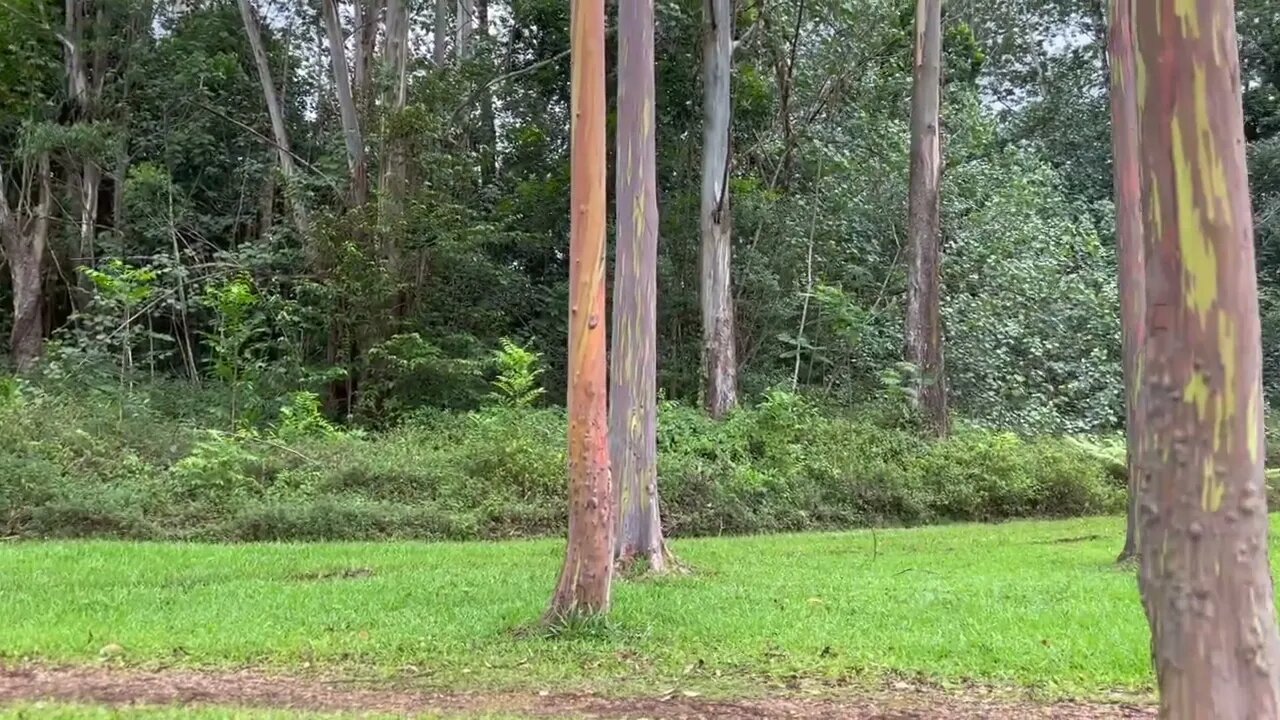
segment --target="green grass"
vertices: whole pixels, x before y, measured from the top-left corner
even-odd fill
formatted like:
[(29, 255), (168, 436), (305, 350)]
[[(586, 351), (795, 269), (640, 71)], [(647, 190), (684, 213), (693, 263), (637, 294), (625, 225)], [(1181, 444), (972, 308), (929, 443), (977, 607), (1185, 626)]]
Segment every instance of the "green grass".
[[(166, 706), (160, 707), (135, 706), (111, 708), (83, 705), (41, 702), (0, 707), (0, 720), (254, 720), (385, 720), (407, 717), (403, 715), (306, 713), (299, 711)], [(409, 716), (421, 720), (517, 720), (516, 716), (486, 714), (478, 715), (447, 715), (425, 714)]]
[(517, 630), (537, 620), (549, 597), (563, 553), (563, 542), (212, 545), (104, 542), (22, 542), (0, 547), (0, 660), (98, 661), (104, 646), (120, 646), (112, 662), (153, 666), (255, 666), (411, 677), (414, 683), (444, 687), (516, 689), (587, 689), (617, 693), (653, 693), (681, 687), (710, 694), (757, 693), (779, 686), (861, 684), (903, 674), (944, 682), (972, 680), (1059, 695), (1099, 696), (1115, 690), (1144, 692), (1151, 686), (1147, 630), (1132, 571), (1113, 567), (1123, 525), (1118, 518), (843, 533), (689, 540), (673, 544), (678, 555), (697, 570), (689, 577), (617, 584), (611, 620), (551, 638)]

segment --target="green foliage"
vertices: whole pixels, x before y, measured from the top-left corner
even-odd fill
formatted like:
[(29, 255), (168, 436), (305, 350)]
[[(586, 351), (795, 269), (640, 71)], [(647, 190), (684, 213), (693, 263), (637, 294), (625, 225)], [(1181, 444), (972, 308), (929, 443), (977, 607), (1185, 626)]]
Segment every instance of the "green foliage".
[[(426, 408), (474, 408), (484, 392), (481, 362), (471, 358), (479, 353), (467, 339), (445, 338), (439, 343), (427, 339), (417, 332), (394, 335), (371, 347), (367, 353), (365, 378), (367, 385), (363, 398), (362, 412), (375, 426), (384, 427), (396, 424), (407, 416)], [(441, 346), (447, 342), (457, 354), (450, 352)]]
[(525, 348), (506, 338), (501, 338), (501, 348), (494, 353), (494, 363), (498, 374), (492, 382), (493, 389), (489, 396), (500, 404), (510, 407), (531, 407), (546, 391), (537, 381), (545, 369), (539, 366), (541, 355)]
[(307, 438), (325, 438), (332, 437), (338, 433), (338, 429), (324, 417), (320, 398), (318, 394), (308, 391), (298, 391), (287, 394), (285, 403), (279, 412), (280, 420), (276, 433), (284, 441), (295, 441)]
[(265, 364), (255, 355), (256, 346), (265, 341), (266, 330), (253, 310), (259, 305), (260, 297), (247, 276), (239, 276), (226, 281), (207, 286), (200, 302), (212, 313), (212, 331), (205, 336), (212, 355), (213, 374), (229, 388), (231, 403), (229, 414), (233, 425), (241, 421), (251, 424), (260, 419), (260, 408), (253, 406), (245, 407), (246, 398), (251, 402), (258, 398), (257, 383)]
[[(55, 388), (24, 390), (20, 401), (0, 405), (0, 419), (15, 430), (0, 439), (0, 496), (11, 510), (3, 522), (9, 534), (205, 538), (209, 539), (486, 538), (560, 533), (566, 523), (564, 410), (497, 405), (474, 413), (422, 410), (410, 421), (379, 434), (339, 431), (322, 417), (315, 394), (300, 392), (290, 395), (273, 430), (200, 431), (218, 420), (166, 397), (180, 387), (119, 406), (117, 394), (69, 393)], [(692, 408), (667, 401), (659, 411), (659, 476), (667, 528), (676, 536), (801, 530), (1102, 513), (1121, 508), (1124, 483), (1096, 454), (1066, 439), (1027, 440), (1008, 433), (962, 428), (952, 439), (930, 444), (911, 429), (883, 425), (885, 409), (873, 406), (854, 414), (835, 411), (794, 394), (774, 390), (757, 405), (714, 423)]]
[(1120, 425), (1123, 407), (1118, 341), (1118, 301), (1114, 254), (1072, 204), (1055, 191), (1049, 168), (1012, 149), (997, 158), (974, 160), (948, 170), (948, 184), (952, 190), (944, 207), (951, 229), (948, 236), (943, 309), (947, 335), (947, 371), (957, 411), (985, 425), (1030, 433), (1106, 431)]

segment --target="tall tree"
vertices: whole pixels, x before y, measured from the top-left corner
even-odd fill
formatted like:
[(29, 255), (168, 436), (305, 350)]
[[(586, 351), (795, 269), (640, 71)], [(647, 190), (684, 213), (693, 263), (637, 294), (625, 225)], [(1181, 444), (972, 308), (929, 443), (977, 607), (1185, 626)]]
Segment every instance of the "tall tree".
[(1129, 483), (1125, 543), (1117, 561), (1129, 560), (1137, 555), (1139, 530), (1137, 512), (1140, 491), (1137, 448), (1142, 436), (1138, 397), (1142, 347), (1144, 335), (1144, 277), (1142, 237), (1141, 180), (1139, 174), (1137, 80), (1134, 50), (1131, 0), (1111, 0), (1108, 35), (1114, 190), (1121, 313), (1122, 360), (1125, 389), (1127, 462)]
[(20, 374), (34, 370), (43, 352), (45, 312), (43, 285), (45, 258), (52, 208), (51, 173), (48, 152), (42, 152), (33, 162), (25, 162), (23, 176), (18, 184), (17, 206), (11, 206), (6, 195), (5, 178), (0, 167), (0, 238), (10, 273), (14, 313), (10, 336), (10, 350), (15, 368)]
[(906, 357), (918, 370), (917, 404), (931, 432), (937, 436), (946, 436), (949, 426), (941, 317), (940, 242), (940, 197), (941, 165), (939, 115), (941, 76), (941, 0), (917, 0), (915, 24), (915, 50), (913, 66), (913, 92), (911, 105), (908, 227), (907, 310), (905, 328)]
[(449, 19), (448, 15), (450, 6), (449, 0), (435, 0), (434, 11), (434, 24), (432, 50), (434, 63), (438, 69), (443, 67), (447, 61), (449, 26)]
[[(105, 79), (107, 42), (105, 28), (105, 12), (102, 5), (97, 6), (91, 26), (89, 15), (91, 8), (87, 0), (65, 0), (65, 28), (64, 43), (68, 93), (74, 104), (76, 121), (88, 123), (95, 119)], [(98, 208), (102, 171), (99, 161), (92, 153), (85, 153), (71, 162), (71, 185), (77, 189), (77, 202), (79, 213), (78, 247), (75, 260), (76, 265), (91, 267), (95, 264)], [(86, 274), (79, 277), (80, 291), (76, 297), (82, 306), (91, 292), (91, 282)], [(86, 50), (91, 46), (95, 49), (91, 56)]]
[[(402, 132), (384, 132), (383, 166), (379, 190), (379, 221), (381, 228), (383, 252), (390, 273), (395, 280), (400, 280), (401, 262), (400, 232), (404, 211), (404, 200), (407, 189), (407, 161)], [(384, 48), (385, 64), (391, 78), (384, 99), (384, 115), (394, 117), (403, 112), (406, 106), (408, 89), (409, 17), (405, 0), (386, 0), (386, 39)], [(405, 312), (404, 304), (398, 293), (393, 308), (395, 315)]]
[(658, 225), (656, 174), (654, 46), (654, 13), (652, 0), (635, 0), (618, 5), (617, 149), (616, 192), (616, 243), (610, 381), (609, 437), (618, 521), (614, 553), (621, 564), (643, 559), (654, 573), (665, 571), (667, 562), (658, 501), (656, 445), (657, 407), (656, 383), (657, 331), (656, 293)]
[[(348, 69), (345, 45), (345, 34), (341, 24), (337, 0), (320, 0), (322, 7), (322, 15), (327, 35), (334, 86), (346, 150), (349, 175), (349, 190), (350, 202), (353, 207), (359, 207), (365, 204), (368, 194), (368, 184), (364, 142), (360, 126), (359, 115)], [(357, 47), (356, 58), (363, 57), (363, 48)], [(358, 0), (355, 7), (361, 7)]]
[(731, 72), (733, 45), (733, 0), (703, 0), (704, 22), (702, 59), (703, 65), (703, 138), (700, 207), (700, 298), (702, 323), (705, 406), (711, 417), (722, 418), (737, 405), (737, 371), (735, 321), (731, 271), (732, 227), (728, 184), (731, 158)]
[(272, 76), (269, 60), (255, 13), (250, 0), (238, 0), (238, 5), (247, 37), (249, 41), (264, 99), (272, 127), (272, 135), (281, 172), (286, 184), (286, 194), (296, 228), (303, 239), (309, 265), (314, 267), (319, 258), (311, 241), (309, 216), (297, 185), (298, 173), (284, 118), (284, 111), (277, 94)]
[(370, 108), (374, 100), (373, 91), (374, 62), (378, 33), (380, 27), (379, 16), (384, 4), (383, 0), (354, 0), (353, 7), (355, 30), (358, 41), (355, 48), (353, 68), (356, 102), (363, 110), (364, 117), (368, 117)]
[(568, 383), (569, 528), (565, 563), (545, 620), (556, 624), (572, 617), (605, 613), (609, 609), (613, 571), (613, 504), (607, 431), (606, 325), (605, 321), (606, 123), (604, 23), (603, 0), (571, 0), (571, 152)]
[(456, 61), (460, 64), (471, 56), (471, 38), (474, 20), (474, 0), (457, 0), (455, 15), (455, 40), (454, 44)]
[(1260, 335), (1249, 190), (1246, 175), (1240, 81), (1233, 3), (1227, 0), (1135, 4), (1144, 232), (1147, 334), (1142, 376), (1143, 436), (1140, 455), (1143, 483), (1140, 586), (1153, 637), (1153, 652), (1164, 718), (1274, 718), (1280, 716), (1280, 647), (1269, 564), (1260, 365)]

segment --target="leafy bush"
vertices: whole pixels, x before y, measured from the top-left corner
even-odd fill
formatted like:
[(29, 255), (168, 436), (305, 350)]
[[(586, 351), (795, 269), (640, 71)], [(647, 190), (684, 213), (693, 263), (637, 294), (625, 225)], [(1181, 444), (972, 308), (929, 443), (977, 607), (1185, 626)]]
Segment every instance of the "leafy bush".
[[(31, 387), (0, 404), (0, 421), (13, 430), (0, 437), (0, 527), (6, 535), (253, 540), (376, 539), (380, 538), (475, 539), (562, 533), (566, 525), (566, 416), (562, 409), (501, 406), (474, 412), (422, 411), (393, 430), (375, 434), (338, 430), (320, 418), (314, 395), (294, 395), (273, 430), (201, 431), (200, 417), (160, 413), (157, 407), (185, 408), (162, 402), (113, 405), (114, 392), (68, 394)], [(769, 532), (1114, 512), (1123, 506), (1124, 480), (1088, 447), (1066, 439), (1029, 438), (966, 427), (946, 441), (931, 443), (912, 431), (883, 425), (882, 409), (840, 413), (786, 392), (772, 391), (756, 406), (733, 413), (725, 422), (712, 422), (696, 409), (669, 402), (660, 406), (659, 471), (665, 521), (674, 536)]]

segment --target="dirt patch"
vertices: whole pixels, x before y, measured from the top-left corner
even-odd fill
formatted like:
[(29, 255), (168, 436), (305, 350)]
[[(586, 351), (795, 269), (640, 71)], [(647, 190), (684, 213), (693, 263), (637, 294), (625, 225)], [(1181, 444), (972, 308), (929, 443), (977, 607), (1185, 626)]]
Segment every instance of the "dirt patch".
[(356, 568), (343, 568), (332, 570), (312, 572), (295, 575), (292, 579), (298, 581), (352, 580), (372, 577), (375, 573), (372, 568), (358, 567)]
[(1048, 541), (1043, 541), (1047, 544), (1067, 544), (1078, 543), (1102, 539), (1104, 536), (1100, 534), (1090, 534), (1078, 536), (1061, 538)]
[(774, 698), (732, 702), (707, 700), (677, 693), (657, 698), (608, 698), (583, 694), (519, 693), (434, 693), (360, 687), (347, 680), (275, 676), (249, 671), (223, 672), (172, 670), (153, 672), (99, 667), (63, 667), (22, 666), (0, 668), (0, 702), (47, 700), (108, 705), (195, 705), (319, 711), (349, 711), (396, 714), (501, 712), (537, 718), (596, 718), (602, 720), (817, 720), (965, 720), (988, 719), (1123, 720), (1156, 717), (1155, 708), (1127, 705), (1064, 703), (1049, 705), (995, 701), (963, 695), (945, 695), (922, 688), (901, 688), (850, 700)]

